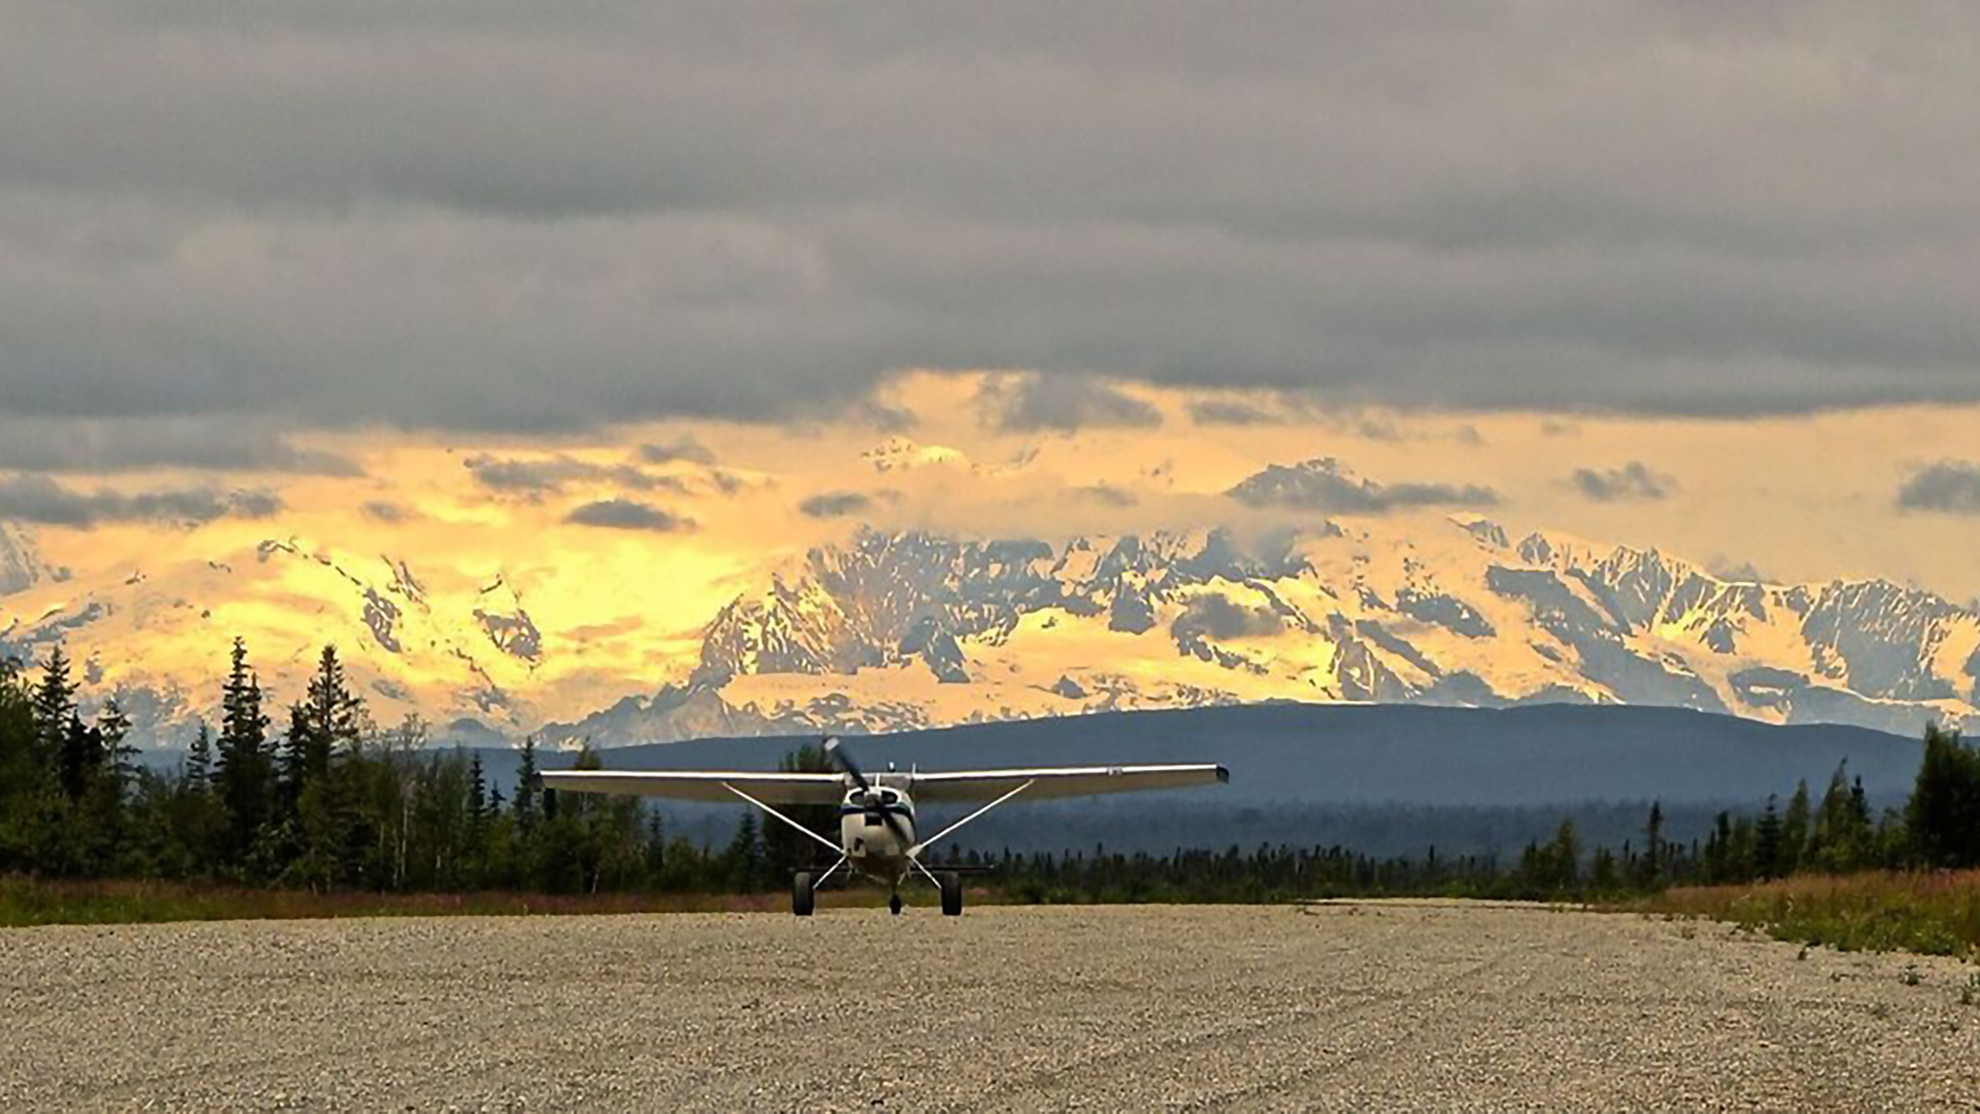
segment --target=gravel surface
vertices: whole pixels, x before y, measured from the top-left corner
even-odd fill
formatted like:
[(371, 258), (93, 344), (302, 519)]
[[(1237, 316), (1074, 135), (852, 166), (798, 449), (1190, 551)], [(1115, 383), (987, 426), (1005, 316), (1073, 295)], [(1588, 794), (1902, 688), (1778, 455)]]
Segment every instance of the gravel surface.
[(0, 1109), (160, 1108), (976, 1110), (1177, 1107), (1228, 1109), (1980, 1109), (1980, 1007), (1959, 1002), (1973, 968), (1949, 961), (1802, 950), (1718, 925), (1524, 908), (1427, 903), (1368, 903), (1305, 907), (981, 908), (962, 918), (833, 910), (808, 921), (774, 915), (263, 922), (0, 930)]

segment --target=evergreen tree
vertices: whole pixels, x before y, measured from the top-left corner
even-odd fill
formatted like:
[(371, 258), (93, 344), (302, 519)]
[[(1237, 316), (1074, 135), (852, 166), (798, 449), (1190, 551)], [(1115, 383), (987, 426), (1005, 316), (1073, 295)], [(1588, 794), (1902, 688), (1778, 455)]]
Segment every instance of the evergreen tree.
[(470, 829), (473, 838), (478, 845), (484, 831), (489, 815), (489, 807), (487, 785), (481, 757), (478, 751), (472, 754), (469, 770), (469, 797), (468, 802)]
[[(793, 871), (810, 867), (824, 868), (831, 860), (819, 861), (820, 844), (782, 823), (764, 822), (758, 825), (766, 862), (765, 871), (766, 879), (788, 878)], [(837, 834), (838, 813), (836, 805), (801, 805), (787, 809), (786, 814), (809, 831), (832, 838)], [(822, 746), (807, 744), (780, 757), (778, 769), (784, 772), (833, 772), (833, 768)]]
[(68, 735), (69, 726), (76, 713), (76, 687), (70, 677), (70, 663), (59, 642), (52, 649), (44, 666), (41, 684), (37, 687), (33, 701), (33, 716), (42, 761), (52, 767), (58, 762)]
[(221, 733), (218, 740), (215, 784), (226, 818), (225, 852), (229, 859), (237, 862), (245, 858), (270, 815), (271, 766), (267, 735), (268, 717), (262, 713), (259, 683), (249, 668), (244, 640), (234, 639), (229, 674), (223, 688)]
[(1778, 876), (1783, 840), (1783, 824), (1778, 811), (1777, 798), (1773, 795), (1769, 795), (1762, 815), (1755, 826), (1754, 859), (1754, 872), (1759, 878), (1770, 878)]
[(1724, 882), (1732, 880), (1734, 876), (1732, 861), (1733, 838), (1731, 817), (1727, 811), (1721, 811), (1716, 816), (1713, 829), (1706, 840), (1700, 861), (1706, 882)]
[(188, 790), (197, 795), (203, 795), (209, 792), (213, 757), (211, 734), (207, 725), (203, 721), (189, 747), (185, 768), (185, 777)]
[(138, 750), (128, 742), (134, 725), (114, 696), (107, 700), (99, 713), (96, 728), (102, 743), (103, 773), (107, 776), (120, 799), (136, 776)]
[(1782, 876), (1792, 875), (1800, 869), (1812, 835), (1812, 813), (1810, 797), (1805, 779), (1799, 781), (1788, 805), (1782, 825), (1778, 869)]
[(723, 857), (728, 877), (728, 887), (732, 892), (751, 893), (760, 891), (763, 886), (765, 865), (762, 841), (754, 810), (750, 809), (744, 812), (738, 824), (737, 831)]
[(1814, 829), (1807, 858), (1815, 869), (1839, 873), (1855, 870), (1869, 861), (1873, 833), (1869, 830), (1867, 808), (1856, 800), (1850, 785), (1845, 760), (1833, 773), (1821, 803), (1815, 812)]
[(667, 852), (665, 826), (661, 810), (657, 808), (646, 809), (647, 815), (647, 832), (646, 867), (649, 880), (657, 879), (665, 869)]
[(539, 816), (538, 806), (540, 789), (536, 756), (536, 742), (534, 736), (526, 736), (521, 752), (521, 758), (513, 803), (513, 811), (519, 829), (527, 836), (533, 829)]
[(102, 735), (87, 724), (72, 710), (58, 745), (58, 781), (64, 796), (73, 804), (87, 794), (104, 763), (104, 749)]
[(1639, 862), (1639, 884), (1648, 886), (1656, 884), (1663, 877), (1665, 848), (1663, 836), (1664, 816), (1660, 801), (1653, 801), (1646, 823), (1646, 848)]
[(1577, 829), (1571, 818), (1564, 818), (1548, 850), (1552, 887), (1558, 891), (1573, 889), (1578, 880), (1581, 847)]
[(293, 802), (307, 786), (329, 777), (334, 755), (354, 750), (361, 737), (361, 701), (349, 692), (335, 647), (327, 644), (321, 651), (318, 668), (310, 682), (305, 699), (292, 707), (288, 739), (283, 754), (283, 777), (285, 794)]
[(36, 869), (37, 857), (47, 835), (41, 826), (45, 809), (56, 793), (52, 774), (39, 743), (34, 696), (17, 659), (0, 658), (0, 872)]
[[(1960, 868), (1980, 865), (1980, 752), (1965, 745), (1957, 734), (1933, 724), (1926, 729), (1923, 756), (1906, 813), (1907, 827), (1917, 855), (1926, 866), (1942, 868)], [(1862, 803), (1860, 790), (1852, 793), (1848, 807), (1852, 818), (1867, 813), (1867, 804)]]
[(1605, 846), (1598, 846), (1592, 858), (1589, 882), (1590, 888), (1598, 894), (1611, 893), (1619, 888), (1620, 880), (1616, 855)]

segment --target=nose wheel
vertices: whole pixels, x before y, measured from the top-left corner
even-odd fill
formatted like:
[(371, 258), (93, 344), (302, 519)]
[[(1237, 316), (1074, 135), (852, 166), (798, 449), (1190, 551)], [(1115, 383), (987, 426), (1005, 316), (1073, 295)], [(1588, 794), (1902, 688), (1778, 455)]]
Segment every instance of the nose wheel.
[(901, 898), (898, 893), (894, 893), (890, 897), (888, 906), (890, 913), (896, 916), (901, 915), (903, 908), (903, 903)]

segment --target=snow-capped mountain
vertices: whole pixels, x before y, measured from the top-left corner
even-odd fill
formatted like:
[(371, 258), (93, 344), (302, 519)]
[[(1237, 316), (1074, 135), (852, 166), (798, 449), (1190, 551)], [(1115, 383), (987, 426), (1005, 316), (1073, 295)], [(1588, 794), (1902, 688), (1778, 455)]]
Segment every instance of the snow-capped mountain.
[[(866, 530), (771, 573), (710, 616), (690, 657), (642, 642), (631, 666), (585, 655), (593, 625), (532, 610), (500, 573), (442, 593), (429, 586), (413, 557), (354, 554), (292, 540), (270, 540), (242, 556), (88, 582), (41, 566), (25, 533), (0, 532), (0, 652), (34, 659), (64, 641), (94, 697), (117, 694), (154, 738), (174, 740), (209, 711), (229, 639), (244, 634), (271, 691), (297, 690), (322, 642), (338, 643), (380, 722), (416, 712), (453, 737), (479, 742), (540, 730), (554, 744), (607, 744), (822, 730), (864, 732), (1086, 712), (1281, 700), (1498, 706), (1558, 701), (1679, 706), (1781, 723), (1841, 722), (1911, 733), (1928, 719), (1980, 720), (1980, 616), (1930, 593), (1880, 580), (1784, 585), (1726, 579), (1656, 551), (1599, 545), (1545, 532), (1516, 539), (1487, 519), (1417, 513), (1321, 524), (1301, 534), (1247, 542), (1224, 530), (1143, 536), (978, 540)], [(663, 605), (634, 595), (629, 613)]]
[[(512, 734), (536, 726), (533, 681), (542, 659), (542, 635), (517, 592), (499, 576), (469, 592), (442, 596), (430, 591), (407, 560), (359, 555), (273, 538), (232, 559), (131, 572), (96, 583), (41, 573), (0, 594), (0, 655), (39, 662), (59, 642), (78, 663), (86, 704), (117, 696), (142, 736), (163, 744), (185, 741), (202, 717), (211, 722), (230, 641), (237, 635), (247, 638), (264, 688), (279, 698), (300, 692), (322, 644), (337, 644), (376, 719), (388, 723), (412, 713), (443, 723), (467, 717)], [(16, 562), (0, 549), (0, 570), (39, 567), (26, 534), (15, 534)]]
[(1335, 526), (1249, 550), (1225, 532), (1074, 540), (1060, 547), (1027, 540), (960, 541), (919, 534), (861, 533), (846, 547), (825, 548), (725, 607), (708, 627), (699, 662), (686, 682), (551, 731), (558, 738), (618, 741), (797, 730), (871, 731), (1040, 715), (1273, 700), (1402, 702), (1491, 706), (1560, 701), (1678, 706), (1778, 722), (1842, 722), (1910, 733), (1931, 718), (1962, 722), (1974, 716), (1980, 673), (1980, 617), (1929, 593), (1879, 580), (1790, 586), (1730, 581), (1663, 554), (1536, 533), (1516, 542), (1492, 521), (1432, 519), (1428, 530), (1399, 534)]

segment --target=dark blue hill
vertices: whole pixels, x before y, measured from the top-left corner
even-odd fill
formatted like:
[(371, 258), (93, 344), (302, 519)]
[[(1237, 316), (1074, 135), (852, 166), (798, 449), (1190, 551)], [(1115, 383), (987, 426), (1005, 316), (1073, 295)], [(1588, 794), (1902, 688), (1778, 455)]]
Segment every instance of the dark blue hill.
[[(1274, 704), (1005, 722), (850, 739), (847, 743), (866, 766), (941, 769), (1004, 765), (1219, 761), (1233, 773), (1229, 786), (1191, 791), (1008, 807), (969, 828), (970, 843), (979, 847), (1148, 849), (1276, 842), (1346, 844), (1375, 853), (1416, 853), (1432, 842), (1448, 851), (1506, 849), (1548, 834), (1563, 814), (1573, 813), (1588, 839), (1619, 843), (1640, 825), (1642, 801), (1661, 800), (1672, 817), (1669, 835), (1682, 840), (1700, 832), (1718, 807), (1751, 810), (1805, 778), (1817, 795), (1844, 759), (1878, 803), (1900, 801), (1914, 777), (1920, 747), (1914, 740), (1856, 727), (1816, 725), (1779, 727), (1727, 716), (1651, 707), (1549, 705), (1497, 710), (1388, 705), (1356, 706)], [(772, 769), (802, 738), (772, 737), (632, 746), (602, 752), (609, 768)], [(719, 842), (735, 822), (733, 808), (668, 806), (677, 830)], [(490, 776), (506, 788), (514, 778), (514, 751), (483, 751)], [(544, 755), (547, 769), (569, 764), (570, 754)]]

